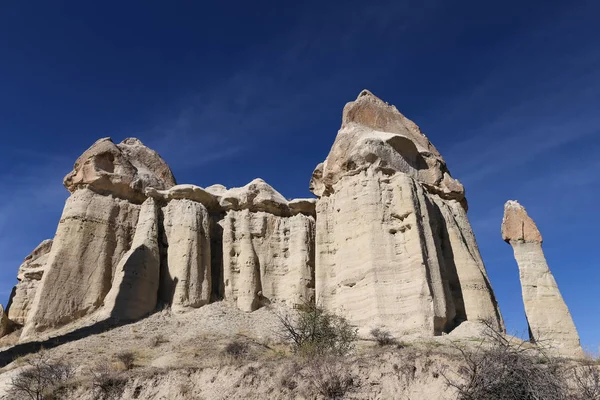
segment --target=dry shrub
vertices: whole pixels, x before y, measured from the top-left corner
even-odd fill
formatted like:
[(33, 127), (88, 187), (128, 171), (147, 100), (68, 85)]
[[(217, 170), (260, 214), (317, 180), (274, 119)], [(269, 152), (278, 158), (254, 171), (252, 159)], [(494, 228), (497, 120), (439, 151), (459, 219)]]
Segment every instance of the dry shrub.
[(449, 386), (456, 389), (458, 400), (513, 400), (517, 399), (564, 400), (571, 399), (564, 374), (564, 370), (561, 359), (548, 356), (545, 352), (543, 346), (527, 346), (525, 342), (509, 338), (494, 328), (491, 323), (486, 323), (485, 339), (481, 341), (478, 347), (474, 351), (466, 350), (455, 344), (454, 346), (460, 353), (463, 364), (458, 371), (459, 377), (452, 377), (445, 371), (441, 372)]
[(600, 365), (593, 363), (586, 364), (574, 367), (572, 371), (572, 376), (574, 383), (574, 392), (572, 395), (572, 400), (600, 400)]
[(292, 350), (296, 353), (307, 357), (340, 356), (346, 355), (352, 350), (357, 339), (357, 329), (351, 325), (344, 317), (328, 312), (321, 306), (306, 302), (296, 309), (294, 314), (277, 315), (280, 321), (282, 338), (292, 344)]
[(131, 370), (135, 365), (135, 353), (130, 351), (124, 351), (126, 352), (122, 352), (115, 355), (116, 359), (121, 362), (126, 370)]
[(371, 336), (376, 340), (376, 341), (379, 346), (388, 346), (397, 344), (397, 342), (388, 331), (383, 330), (380, 328), (375, 328), (370, 331)]
[(61, 361), (52, 361), (49, 357), (43, 350), (22, 360), (25, 369), (12, 379), (8, 392), (10, 399), (19, 400), (23, 399), (40, 400), (45, 399), (50, 397), (54, 389), (59, 387), (74, 376), (74, 368), (68, 363)]
[(116, 372), (108, 362), (102, 362), (90, 370), (90, 373), (92, 377), (92, 385), (94, 393), (99, 399), (108, 400), (119, 399), (122, 395), (127, 381), (128, 380), (117, 371)]
[(170, 341), (163, 336), (165, 335), (159, 334), (150, 339), (150, 347), (157, 347), (161, 345), (162, 344), (167, 343)]
[(308, 377), (310, 385), (321, 395), (328, 399), (338, 399), (343, 397), (356, 386), (354, 378), (348, 366), (342, 360), (335, 357), (324, 357), (324, 358), (311, 360), (308, 366)]
[(230, 356), (236, 359), (242, 358), (248, 355), (249, 351), (249, 347), (247, 343), (242, 342), (237, 340), (227, 344), (227, 345), (223, 351), (226, 355)]

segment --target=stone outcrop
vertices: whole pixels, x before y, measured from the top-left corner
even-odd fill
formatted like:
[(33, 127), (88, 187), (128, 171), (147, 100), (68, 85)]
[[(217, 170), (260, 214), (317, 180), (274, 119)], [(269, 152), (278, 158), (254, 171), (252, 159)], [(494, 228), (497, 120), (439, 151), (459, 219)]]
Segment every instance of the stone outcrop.
[(8, 319), (18, 326), (23, 326), (26, 320), (35, 296), (36, 291), (44, 273), (49, 254), (52, 246), (52, 240), (48, 239), (41, 242), (25, 259), (19, 268), (17, 277), (18, 283), (14, 288), (9, 301), (7, 308)]
[(175, 310), (179, 310), (183, 307), (199, 307), (208, 303), (211, 299), (212, 288), (211, 273), (211, 246), (210, 242), (211, 220), (206, 208), (202, 203), (182, 198), (170, 201), (167, 205), (162, 208), (164, 232), (162, 243), (166, 250), (166, 256), (163, 263), (161, 290), (161, 298)]
[(126, 199), (139, 204), (145, 200), (144, 190), (149, 187), (157, 189), (167, 189), (175, 185), (175, 180), (169, 167), (156, 152), (146, 147), (138, 139), (129, 138), (118, 144), (114, 144), (110, 138), (104, 138), (97, 141), (77, 159), (72, 172), (67, 175), (64, 180), (65, 187), (72, 193), (81, 188), (88, 188), (97, 193), (110, 195)]
[(383, 327), (396, 335), (413, 334), (437, 335), (450, 330), (464, 320), (489, 320), (499, 328), (503, 326), (499, 311), (467, 217), (463, 186), (450, 176), (443, 158), (413, 122), (366, 90), (344, 108), (342, 126), (325, 161), (314, 170), (310, 188), (319, 197), (316, 207), (316, 300), (332, 310), (341, 311), (365, 333), (375, 327)]
[(0, 339), (9, 333), (10, 333), (11, 325), (10, 321), (2, 305), (0, 305)]
[(64, 185), (72, 194), (67, 200), (56, 232), (43, 275), (26, 321), (23, 333), (24, 338), (33, 337), (40, 332), (61, 326), (94, 312), (102, 307), (105, 298), (113, 285), (116, 269), (125, 253), (131, 249), (141, 203), (146, 199), (145, 188), (169, 189), (175, 182), (169, 168), (156, 152), (147, 148), (138, 139), (127, 139), (117, 145), (107, 138), (98, 140), (77, 159), (73, 171), (64, 178)]
[(117, 266), (111, 288), (104, 300), (104, 310), (107, 318), (113, 318), (121, 320), (132, 320), (140, 318), (152, 312), (156, 306), (159, 287), (160, 273), (160, 254), (158, 238), (158, 209), (153, 198), (149, 198), (142, 204), (131, 248), (124, 255)]
[(530, 339), (535, 342), (540, 341), (555, 348), (563, 354), (573, 356), (583, 356), (578, 333), (570, 313), (563, 299), (556, 282), (549, 268), (542, 249), (542, 237), (535, 223), (528, 215), (525, 209), (516, 201), (509, 201), (505, 204), (502, 225), (502, 238), (512, 246), (519, 270), (524, 306), (529, 327)]
[[(71, 192), (52, 242), (43, 242), (20, 267), (19, 278), (8, 311), (7, 324), (24, 325), (22, 340), (33, 339), (86, 316), (93, 323), (104, 319), (127, 320), (140, 318), (165, 304), (180, 312), (222, 299), (249, 313), (267, 304), (280, 303), (291, 307), (313, 301), (344, 315), (365, 334), (376, 326), (395, 335), (440, 335), (465, 322), (487, 321), (499, 329), (505, 328), (467, 216), (467, 202), (462, 184), (451, 176), (443, 157), (414, 123), (366, 90), (357, 99), (345, 106), (340, 129), (326, 159), (314, 169), (309, 188), (318, 198), (288, 200), (262, 179), (256, 179), (242, 187), (177, 185), (169, 166), (153, 151), (132, 137), (116, 144), (107, 138), (99, 140), (78, 158), (71, 173), (66, 176), (63, 184)], [(505, 218), (505, 238), (513, 244), (522, 273), (542, 266), (541, 237), (532, 221), (522, 217)], [(565, 305), (567, 319), (529, 319), (534, 337), (549, 332), (570, 349), (578, 346), (577, 335)], [(543, 304), (536, 301), (557, 286), (548, 271), (525, 285), (534, 310), (542, 310)], [(552, 323), (562, 327), (551, 332)]]

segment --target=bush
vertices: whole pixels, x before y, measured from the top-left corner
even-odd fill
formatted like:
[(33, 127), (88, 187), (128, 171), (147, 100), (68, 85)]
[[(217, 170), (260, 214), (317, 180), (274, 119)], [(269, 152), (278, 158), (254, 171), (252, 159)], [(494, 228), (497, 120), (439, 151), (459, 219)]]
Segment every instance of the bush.
[(41, 400), (47, 398), (50, 393), (56, 388), (74, 376), (74, 369), (70, 364), (59, 361), (52, 361), (43, 350), (25, 359), (25, 363), (24, 370), (12, 379), (9, 389), (9, 398), (16, 400), (22, 399)]
[(322, 359), (312, 361), (309, 366), (309, 382), (318, 393), (328, 399), (338, 399), (343, 398), (346, 393), (354, 388), (355, 385), (354, 378), (350, 372), (348, 366), (341, 360), (331, 357), (326, 357)]
[(390, 333), (379, 328), (375, 328), (370, 331), (371, 336), (375, 339), (379, 346), (387, 346), (397, 344), (396, 340), (392, 337)]
[(130, 351), (125, 351), (127, 352), (122, 352), (117, 354), (116, 356), (117, 360), (121, 362), (126, 370), (131, 370), (134, 366), (135, 359), (135, 355), (134, 353)]
[(572, 396), (573, 400), (600, 400), (600, 366), (594, 363), (584, 365), (575, 367), (574, 367), (572, 376), (575, 383), (574, 395)]
[(323, 307), (310, 303), (305, 303), (296, 309), (295, 315), (279, 315), (281, 326), (281, 333), (284, 339), (291, 342), (293, 352), (310, 357), (328, 355), (343, 356), (351, 351), (357, 338), (357, 329), (350, 325), (345, 318), (326, 311)]
[(487, 324), (486, 339), (473, 351), (466, 350), (457, 345), (453, 345), (460, 353), (464, 365), (459, 370), (457, 379), (452, 379), (444, 370), (442, 373), (448, 385), (456, 389), (459, 400), (502, 400), (525, 399), (564, 400), (574, 398), (569, 396), (563, 369), (559, 359), (548, 357), (540, 347), (525, 347), (525, 342), (516, 342), (502, 333), (492, 328), (492, 324)]
[(92, 376), (92, 386), (95, 393), (101, 400), (109, 400), (118, 399), (122, 396), (127, 380), (112, 369), (109, 363), (103, 362), (90, 371)]
[(241, 358), (247, 355), (249, 351), (249, 347), (246, 343), (238, 341), (234, 341), (225, 346), (224, 353), (236, 359)]

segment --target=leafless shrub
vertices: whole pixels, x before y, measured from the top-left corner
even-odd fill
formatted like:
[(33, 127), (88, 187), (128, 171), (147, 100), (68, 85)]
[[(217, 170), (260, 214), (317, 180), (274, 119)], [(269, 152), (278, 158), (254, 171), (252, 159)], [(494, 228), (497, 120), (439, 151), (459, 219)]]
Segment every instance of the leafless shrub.
[(572, 400), (600, 400), (600, 365), (593, 363), (577, 366), (573, 368), (574, 393), (572, 393)]
[(327, 399), (337, 399), (342, 398), (351, 390), (356, 386), (354, 378), (348, 367), (343, 361), (333, 357), (327, 357), (320, 359), (313, 359), (308, 366), (309, 372), (308, 374), (309, 382), (316, 391)]
[(326, 311), (323, 307), (307, 302), (298, 307), (293, 314), (278, 315), (281, 327), (281, 337), (292, 344), (292, 351), (308, 357), (330, 355), (339, 356), (347, 354), (354, 348), (354, 344), (357, 338), (357, 329), (350, 325), (344, 317)]
[(130, 351), (127, 351), (116, 354), (116, 359), (121, 362), (126, 370), (130, 370), (134, 367), (135, 359), (135, 353), (134, 353)]
[(89, 371), (92, 377), (92, 387), (96, 396), (100, 399), (107, 400), (119, 399), (122, 395), (127, 381), (126, 378), (113, 369), (108, 362), (102, 362)]
[(13, 378), (10, 385), (8, 398), (16, 400), (26, 399), (37, 400), (48, 398), (52, 391), (74, 376), (74, 369), (70, 364), (60, 361), (52, 361), (43, 350), (23, 360), (24, 364), (23, 371)]
[(525, 346), (523, 342), (509, 338), (494, 328), (491, 323), (486, 323), (485, 339), (481, 341), (475, 350), (466, 350), (458, 345), (453, 346), (460, 352), (463, 365), (458, 371), (459, 377), (452, 377), (445, 371), (440, 371), (448, 385), (456, 389), (459, 400), (512, 400), (516, 399), (533, 400), (564, 400), (569, 399), (561, 361), (546, 355), (543, 347), (537, 346)]
[(165, 335), (159, 334), (155, 336), (153, 336), (150, 340), (150, 347), (157, 347), (161, 345), (162, 344), (167, 343), (170, 341), (163, 336)]
[(388, 331), (383, 330), (380, 328), (375, 328), (370, 331), (371, 336), (375, 339), (379, 346), (386, 346), (393, 345), (397, 344), (397, 342)]
[(249, 352), (249, 348), (248, 344), (237, 340), (232, 342), (228, 343), (224, 350), (223, 350), (225, 354), (234, 358), (239, 359), (245, 357)]

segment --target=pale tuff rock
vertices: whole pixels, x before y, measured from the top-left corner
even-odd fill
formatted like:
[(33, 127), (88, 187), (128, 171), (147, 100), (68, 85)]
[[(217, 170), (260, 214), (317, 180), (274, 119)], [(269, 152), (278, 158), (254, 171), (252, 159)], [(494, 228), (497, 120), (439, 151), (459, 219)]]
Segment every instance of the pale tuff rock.
[(0, 305), (0, 339), (9, 333), (10, 333), (11, 325), (6, 313), (2, 305)]
[(164, 231), (163, 244), (166, 250), (166, 259), (163, 258), (161, 286), (161, 299), (171, 304), (174, 310), (178, 310), (184, 307), (199, 307), (208, 303), (211, 298), (211, 248), (210, 227), (211, 221), (205, 206), (201, 203), (185, 199), (177, 199), (169, 202), (162, 210)]
[(85, 188), (75, 191), (66, 202), (48, 258), (46, 269), (36, 293), (35, 299), (28, 316), (23, 333), (24, 337), (43, 330), (63, 325), (99, 309), (111, 286), (115, 270), (124, 253), (130, 249), (140, 207), (125, 200), (102, 195)]
[(542, 249), (542, 238), (535, 224), (526, 211), (517, 201), (508, 201), (505, 205), (502, 226), (502, 235), (504, 240), (512, 246), (519, 269), (523, 300), (530, 333), (531, 341), (540, 341), (553, 347), (563, 354), (571, 356), (583, 356), (578, 333), (570, 313), (563, 299), (556, 282), (549, 268)]
[(294, 215), (300, 213), (307, 215), (313, 216), (314, 218), (316, 211), (316, 205), (317, 199), (313, 198), (301, 198), (297, 199), (289, 200), (288, 204), (291, 214)]
[(516, 201), (510, 200), (505, 204), (504, 213), (501, 230), (503, 239), (507, 242), (516, 241), (542, 243), (542, 237), (535, 223), (528, 215), (524, 207), (523, 207)]
[(117, 145), (112, 142), (110, 138), (105, 138), (99, 140), (81, 155), (75, 163), (73, 170), (64, 178), (64, 186), (72, 193), (79, 188), (88, 188), (100, 194), (109, 194), (141, 204), (145, 199), (144, 189), (148, 187), (159, 189), (167, 189), (175, 185), (175, 180), (169, 168), (157, 153), (143, 145), (139, 140), (130, 138)]
[(198, 186), (189, 184), (182, 184), (174, 186), (167, 190), (159, 190), (152, 188), (146, 189), (146, 194), (150, 196), (165, 202), (175, 199), (178, 200), (184, 199), (189, 200), (203, 204), (208, 210), (219, 211), (220, 208), (218, 199), (206, 189), (204, 189)]
[(499, 328), (503, 328), (501, 317), (482, 261), (466, 215), (463, 185), (451, 178), (441, 156), (413, 122), (365, 90), (355, 102), (346, 105), (341, 129), (325, 162), (318, 165), (311, 180), (311, 189), (319, 198), (316, 208), (316, 300), (329, 308), (342, 312), (365, 333), (372, 327), (383, 327), (396, 335), (411, 334), (437, 335), (450, 330), (464, 320), (489, 320)]
[(156, 308), (159, 287), (160, 271), (160, 254), (158, 240), (158, 209), (153, 199), (149, 198), (142, 204), (133, 240), (130, 248), (121, 259), (117, 266), (111, 288), (105, 298), (103, 312), (105, 317), (126, 320), (133, 320), (145, 316)]
[(407, 175), (426, 186), (430, 192), (438, 193), (445, 198), (464, 200), (464, 189), (461, 183), (450, 176), (443, 158), (416, 125), (405, 117), (393, 106), (388, 105), (365, 89), (354, 102), (350, 102), (344, 107), (342, 126), (324, 163), (317, 165), (311, 181), (311, 190), (318, 196), (326, 195), (333, 190), (333, 185), (346, 176), (353, 176), (366, 169), (375, 169), (387, 174), (401, 172)]
[(262, 179), (257, 178), (243, 187), (236, 187), (228, 189), (222, 185), (214, 185), (204, 188), (189, 184), (176, 185), (166, 190), (157, 190), (153, 188), (147, 188), (145, 192), (147, 196), (151, 196), (164, 202), (174, 199), (185, 199), (194, 201), (202, 204), (212, 213), (246, 209), (256, 212), (262, 211), (281, 216), (288, 216), (300, 213), (314, 216), (316, 199), (294, 199), (289, 201)]
[(254, 212), (247, 209), (241, 211), (233, 210), (229, 211), (220, 223), (223, 229), (223, 271), (225, 299), (233, 302), (243, 311), (253, 311), (264, 305), (282, 300), (290, 306), (314, 300), (314, 218), (300, 213), (290, 217), (282, 217), (262, 211)]
[(47, 239), (41, 242), (25, 259), (19, 268), (17, 277), (18, 283), (14, 288), (7, 308), (8, 318), (15, 324), (20, 326), (24, 325), (33, 301), (40, 281), (44, 273), (48, 256), (52, 246), (52, 240)]

